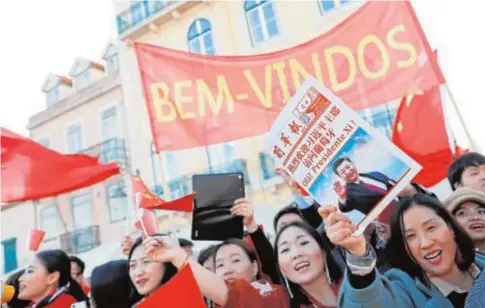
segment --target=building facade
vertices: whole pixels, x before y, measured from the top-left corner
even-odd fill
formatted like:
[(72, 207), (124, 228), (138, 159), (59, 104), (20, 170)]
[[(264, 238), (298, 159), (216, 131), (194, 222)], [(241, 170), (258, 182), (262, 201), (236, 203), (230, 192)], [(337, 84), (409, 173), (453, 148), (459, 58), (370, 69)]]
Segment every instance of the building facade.
[[(248, 138), (211, 146), (178, 151), (155, 153), (132, 42), (144, 42), (180, 50), (213, 55), (243, 55), (264, 53), (294, 46), (320, 35), (357, 10), (361, 3), (344, 0), (310, 1), (180, 1), (115, 1), (118, 41), (107, 44), (101, 55), (103, 64), (79, 58), (75, 60), (67, 77), (49, 74), (41, 86), (46, 98), (46, 109), (30, 117), (28, 127), (31, 138), (55, 150), (66, 153), (83, 153), (99, 156), (102, 162), (118, 162), (127, 173), (138, 173), (153, 191), (167, 200), (175, 199), (192, 191), (191, 178), (195, 173), (244, 172), (247, 194), (257, 207), (256, 218), (261, 217), (268, 230), (272, 229), (270, 212), (291, 201), (290, 191), (275, 173), (273, 160), (262, 151), (263, 136)], [(86, 260), (89, 269), (118, 255), (120, 236), (130, 228), (131, 205), (128, 196), (126, 177), (120, 175), (91, 187), (53, 198), (2, 207), (2, 222), (9, 225), (2, 228), (2, 274), (26, 264), (31, 255), (26, 248), (28, 228), (42, 228), (47, 232), (42, 248), (61, 248)], [(374, 126), (390, 137), (397, 106), (396, 102), (360, 111), (360, 114)], [(181, 231), (185, 235), (190, 222), (190, 216), (161, 212), (158, 214), (161, 230)], [(19, 217), (29, 217), (20, 224), (13, 223)]]

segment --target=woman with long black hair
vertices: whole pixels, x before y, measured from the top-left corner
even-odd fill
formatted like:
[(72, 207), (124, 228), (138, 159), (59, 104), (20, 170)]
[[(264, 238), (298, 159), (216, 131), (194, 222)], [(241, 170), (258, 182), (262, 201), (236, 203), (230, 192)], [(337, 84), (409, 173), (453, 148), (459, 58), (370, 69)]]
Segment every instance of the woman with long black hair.
[(464, 231), (457, 225), (438, 199), (422, 194), (400, 200), (394, 209), (391, 221), (391, 236), (388, 242), (388, 259), (391, 269), (383, 275), (375, 271), (376, 257), (371, 246), (367, 244), (363, 236), (352, 236), (356, 228), (346, 216), (337, 212), (336, 207), (325, 207), (320, 210), (325, 224), (328, 237), (335, 244), (347, 249), (347, 275), (340, 291), (339, 307), (438, 307), (442, 308), (463, 307), (467, 295), (473, 286), (476, 279), (485, 266), (485, 258), (475, 254), (473, 243)]
[(343, 274), (332, 253), (332, 246), (325, 235), (320, 235), (316, 230), (306, 223), (302, 222), (292, 222), (281, 228), (276, 237), (275, 244), (275, 258), (281, 273), (282, 280), (285, 282), (291, 308), (300, 308), (313, 307), (318, 308), (337, 307), (337, 298)]
[[(145, 254), (145, 250), (142, 244), (144, 240), (140, 236), (132, 245), (128, 255), (129, 276), (130, 278), (131, 289), (129, 301), (135, 303), (155, 293), (159, 288), (173, 277), (177, 273), (177, 269), (169, 262), (162, 263), (153, 261)], [(155, 234), (152, 236), (164, 236), (164, 234)]]
[(31, 301), (31, 307), (39, 308), (44, 307), (54, 308), (57, 307), (62, 308), (69, 307), (75, 303), (88, 300), (84, 292), (79, 284), (71, 278), (70, 266), (71, 267), (69, 258), (66, 253), (61, 250), (45, 250), (37, 253), (26, 268), (24, 273), (19, 279), (19, 299)]

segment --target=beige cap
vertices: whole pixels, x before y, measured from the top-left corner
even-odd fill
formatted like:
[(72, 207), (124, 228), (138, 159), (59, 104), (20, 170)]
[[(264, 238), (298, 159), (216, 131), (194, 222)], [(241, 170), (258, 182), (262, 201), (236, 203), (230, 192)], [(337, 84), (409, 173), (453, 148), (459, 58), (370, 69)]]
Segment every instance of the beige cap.
[(462, 187), (454, 191), (443, 203), (446, 209), (451, 213), (460, 205), (465, 202), (475, 202), (485, 206), (485, 193), (468, 187)]

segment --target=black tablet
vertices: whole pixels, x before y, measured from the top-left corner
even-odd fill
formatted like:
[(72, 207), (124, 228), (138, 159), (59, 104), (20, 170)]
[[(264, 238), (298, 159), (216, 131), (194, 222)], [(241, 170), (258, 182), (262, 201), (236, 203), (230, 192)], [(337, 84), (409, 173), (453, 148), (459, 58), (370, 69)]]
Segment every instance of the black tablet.
[(194, 205), (194, 209), (192, 215), (192, 240), (203, 240), (222, 241), (229, 238), (243, 238), (243, 228), (242, 217), (232, 215), (230, 210), (233, 205), (235, 200), (245, 197), (244, 181), (244, 177), (243, 173), (227, 173), (225, 174), (205, 174), (193, 176), (193, 189), (195, 194)]

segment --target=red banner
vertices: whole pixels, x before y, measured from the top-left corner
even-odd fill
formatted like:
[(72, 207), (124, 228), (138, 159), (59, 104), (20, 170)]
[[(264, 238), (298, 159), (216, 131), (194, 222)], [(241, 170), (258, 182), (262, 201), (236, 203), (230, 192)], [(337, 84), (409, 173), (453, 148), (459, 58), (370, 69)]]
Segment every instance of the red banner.
[(218, 143), (266, 133), (284, 105), (308, 75), (312, 75), (331, 89), (354, 109), (368, 108), (430, 88), (442, 82), (443, 78), (423, 31), (410, 4), (406, 1), (372, 1), (365, 4), (355, 13), (331, 30), (323, 35), (293, 48), (266, 54), (247, 56), (207, 56), (139, 43), (135, 46), (154, 142), (157, 150), (176, 150)]

